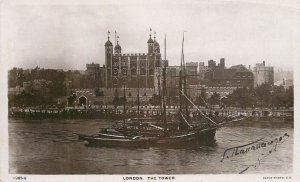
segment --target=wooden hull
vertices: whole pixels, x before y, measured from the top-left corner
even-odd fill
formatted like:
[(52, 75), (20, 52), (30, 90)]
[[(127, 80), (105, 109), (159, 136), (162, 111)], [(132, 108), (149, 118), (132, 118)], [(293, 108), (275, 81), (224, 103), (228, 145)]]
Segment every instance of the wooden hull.
[(154, 146), (156, 147), (169, 148), (196, 148), (200, 146), (214, 146), (216, 141), (215, 138), (216, 129), (214, 128), (212, 129), (208, 129), (200, 131), (192, 131), (188, 133), (179, 135), (174, 135), (162, 137), (158, 138)]
[(120, 135), (98, 134), (93, 136), (83, 135), (79, 135), (79, 139), (84, 140), (88, 142), (89, 146), (108, 147), (115, 147), (138, 148), (147, 148), (151, 147), (168, 148), (196, 148), (200, 146), (215, 146), (215, 138), (216, 128), (210, 128), (206, 129), (186, 132), (184, 133), (176, 133), (172, 135), (162, 136), (149, 138), (143, 137), (139, 137), (136, 139), (132, 139), (135, 137), (129, 137)]
[(132, 148), (149, 148), (151, 144), (152, 140), (150, 139), (143, 139), (145, 138), (137, 139), (123, 139), (109, 138), (91, 137), (86, 137), (82, 139), (86, 141), (87, 141), (89, 146), (106, 147), (113, 147)]

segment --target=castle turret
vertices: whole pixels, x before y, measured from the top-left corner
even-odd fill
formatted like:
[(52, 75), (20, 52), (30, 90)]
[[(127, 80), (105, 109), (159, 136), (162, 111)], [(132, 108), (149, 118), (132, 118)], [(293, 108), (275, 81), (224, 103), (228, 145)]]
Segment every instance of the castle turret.
[(148, 44), (148, 54), (153, 54), (154, 52), (154, 42), (152, 38), (151, 37), (152, 36), (151, 33), (152, 30), (150, 28), (150, 38), (149, 38), (147, 42)]
[(154, 33), (154, 53), (160, 53), (160, 46), (158, 42), (156, 40), (156, 35), (155, 34), (157, 33)]
[(114, 52), (116, 54), (121, 54), (121, 50), (122, 50), (121, 46), (119, 44), (119, 39), (118, 41), (119, 37), (118, 35), (117, 37), (117, 44), (115, 45)]
[(110, 38), (109, 36), (110, 32), (108, 32), (108, 39), (106, 43), (105, 44), (105, 56), (106, 72), (106, 78), (105, 83), (106, 87), (110, 87), (109, 83), (111, 83), (112, 67), (113, 48), (113, 44), (110, 42), (109, 38)]

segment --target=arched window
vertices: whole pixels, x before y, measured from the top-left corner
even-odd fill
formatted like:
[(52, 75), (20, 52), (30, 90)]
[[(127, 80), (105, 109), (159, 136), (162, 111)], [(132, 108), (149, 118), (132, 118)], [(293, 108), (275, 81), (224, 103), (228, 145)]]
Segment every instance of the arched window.
[(115, 60), (114, 62), (114, 66), (118, 66), (119, 64), (118, 65), (118, 60)]
[(114, 70), (113, 74), (116, 75), (118, 75), (118, 69), (114, 69)]
[(127, 74), (127, 71), (124, 67), (122, 70), (122, 74), (125, 75)]

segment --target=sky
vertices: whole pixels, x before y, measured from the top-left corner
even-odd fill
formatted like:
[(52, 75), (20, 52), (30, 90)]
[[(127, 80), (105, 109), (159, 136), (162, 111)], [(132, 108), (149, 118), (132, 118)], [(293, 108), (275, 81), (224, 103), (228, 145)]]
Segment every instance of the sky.
[(146, 53), (150, 27), (156, 34), (157, 40), (160, 44), (162, 53), (164, 48), (164, 39), (165, 33), (167, 38), (166, 56), (171, 65), (180, 65), (182, 33), (186, 30), (184, 49), (185, 61), (203, 62), (207, 65), (208, 60), (213, 59), (218, 63), (220, 58), (225, 58), (227, 67), (238, 64), (249, 65), (253, 66), (265, 60), (267, 65), (283, 69), (293, 69), (294, 62), (300, 61), (300, 18), (299, 1), (282, 1), (278, 0), (268, 1), (248, 0), (216, 1), (196, 1), (192, 0), (184, 1), (177, 0), (173, 1), (147, 1), (143, 0), (133, 1), (104, 1), (100, 3), (42, 3), (38, 4), (26, 3), (8, 3), (2, 6), (1, 20), (2, 58), (9, 69), (14, 67), (31, 68), (38, 66), (42, 68), (47, 68), (79, 70), (84, 70), (87, 63), (95, 63), (104, 64), (104, 45), (107, 39), (107, 30), (111, 32), (111, 39), (114, 44), (114, 32), (117, 31), (122, 49), (122, 53)]

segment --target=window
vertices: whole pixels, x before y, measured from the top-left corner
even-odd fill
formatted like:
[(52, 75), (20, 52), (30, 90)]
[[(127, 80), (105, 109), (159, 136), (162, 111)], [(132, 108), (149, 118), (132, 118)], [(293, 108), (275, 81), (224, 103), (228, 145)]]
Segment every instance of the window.
[(127, 74), (127, 70), (125, 69), (126, 68), (122, 69), (122, 74), (125, 75)]
[(113, 63), (114, 66), (118, 66), (118, 61), (114, 61), (114, 65)]
[(142, 68), (140, 71), (140, 75), (146, 75), (146, 69)]
[(145, 62), (144, 61), (140, 61), (140, 67), (143, 67), (141, 68), (145, 67)]
[(114, 69), (114, 70), (113, 74), (116, 75), (118, 74), (118, 69)]
[(154, 70), (152, 69), (150, 69), (149, 72), (150, 75), (153, 75), (154, 74)]

